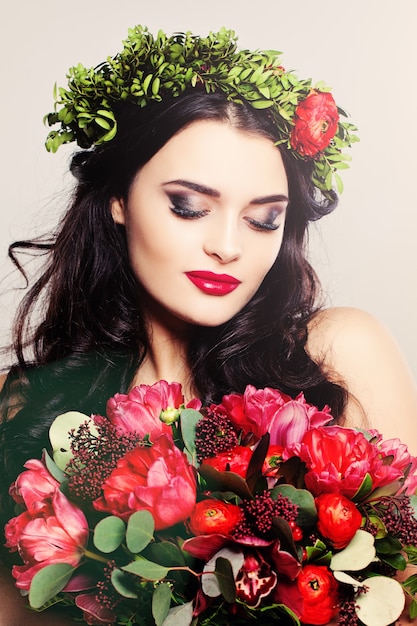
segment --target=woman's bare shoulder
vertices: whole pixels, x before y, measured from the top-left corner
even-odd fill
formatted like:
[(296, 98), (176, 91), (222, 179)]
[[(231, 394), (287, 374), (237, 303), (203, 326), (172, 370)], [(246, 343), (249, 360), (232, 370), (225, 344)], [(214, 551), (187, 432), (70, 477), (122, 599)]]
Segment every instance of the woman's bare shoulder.
[(392, 333), (378, 320), (372, 315), (360, 309), (339, 307), (327, 309), (319, 312), (310, 323), (307, 350), (312, 359), (321, 364), (329, 378), (345, 387), (353, 401), (348, 402), (346, 419), (354, 425), (358, 425), (358, 403), (370, 426), (377, 429), (387, 437), (399, 437), (417, 454), (417, 388), (408, 365)]

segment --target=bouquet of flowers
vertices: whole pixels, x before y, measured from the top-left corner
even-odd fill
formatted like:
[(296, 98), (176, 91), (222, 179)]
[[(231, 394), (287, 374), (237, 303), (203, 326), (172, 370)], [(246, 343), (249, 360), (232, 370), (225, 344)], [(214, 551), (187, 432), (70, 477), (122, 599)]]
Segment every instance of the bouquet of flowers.
[(18, 552), (23, 564), (12, 567), (16, 584), (36, 611), (60, 604), (89, 624), (180, 626), (245, 624), (253, 620), (259, 624), (325, 624), (335, 619), (341, 625), (388, 626), (403, 612), (406, 595), (410, 600), (410, 617), (417, 616), (417, 574), (397, 582), (396, 574), (417, 563), (417, 526), (416, 511), (417, 461), (399, 440), (384, 441), (380, 434), (331, 425), (330, 408), (319, 409), (307, 403), (302, 393), (294, 399), (276, 390), (247, 387), (244, 393), (224, 396), (221, 404), (202, 407), (197, 398), (185, 406), (180, 384), (161, 381), (152, 386), (140, 385), (127, 394), (117, 394), (107, 402), (106, 417), (71, 412), (58, 416), (49, 430), (53, 456), (44, 451), (42, 460), (32, 459), (9, 489), (19, 511), (5, 526), (6, 547)]

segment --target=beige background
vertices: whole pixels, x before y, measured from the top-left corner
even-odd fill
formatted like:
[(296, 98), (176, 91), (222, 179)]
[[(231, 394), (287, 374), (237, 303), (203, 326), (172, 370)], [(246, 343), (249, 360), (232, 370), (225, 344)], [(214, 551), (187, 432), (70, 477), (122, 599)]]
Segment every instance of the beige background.
[(1, 18), (1, 100), (1, 200), (0, 223), (0, 339), (6, 338), (14, 305), (10, 287), (15, 284), (7, 258), (7, 246), (13, 240), (31, 236), (45, 229), (57, 219), (71, 184), (66, 168), (71, 148), (64, 147), (55, 155), (48, 154), (42, 146), (47, 132), (42, 123), (43, 115), (51, 110), (53, 83), (64, 84), (66, 69), (80, 61), (86, 65), (94, 65), (118, 51), (129, 26), (145, 23), (154, 32), (161, 28), (169, 32), (189, 30), (202, 34), (224, 25), (237, 31), (241, 47), (272, 48), (283, 51), (283, 65), (317, 81), (323, 79), (332, 86), (337, 102), (347, 109), (360, 129), (361, 143), (354, 146), (352, 168), (344, 173), (345, 190), (338, 210), (312, 230), (311, 257), (323, 281), (330, 304), (362, 307), (380, 318), (393, 331), (417, 378), (417, 346), (415, 312), (417, 306), (416, 253), (417, 109), (417, 40), (415, 36), (417, 6), (415, 0), (301, 0), (265, 0), (258, 2), (243, 0), (157, 0), (145, 3), (140, 0), (38, 0), (10, 3)]

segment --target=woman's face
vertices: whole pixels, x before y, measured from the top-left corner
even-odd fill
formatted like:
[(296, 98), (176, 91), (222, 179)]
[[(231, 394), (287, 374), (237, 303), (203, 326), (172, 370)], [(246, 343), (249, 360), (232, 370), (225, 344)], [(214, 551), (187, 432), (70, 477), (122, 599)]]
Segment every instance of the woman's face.
[(136, 277), (148, 294), (150, 311), (168, 320), (208, 326), (217, 326), (229, 320), (244, 307), (255, 293), (277, 257), (282, 242), (288, 197), (288, 183), (280, 153), (271, 140), (264, 137), (235, 129), (227, 123), (212, 121), (198, 121), (176, 134), (140, 169), (133, 182), (126, 200), (112, 199), (112, 215), (116, 223), (125, 225), (130, 262)]

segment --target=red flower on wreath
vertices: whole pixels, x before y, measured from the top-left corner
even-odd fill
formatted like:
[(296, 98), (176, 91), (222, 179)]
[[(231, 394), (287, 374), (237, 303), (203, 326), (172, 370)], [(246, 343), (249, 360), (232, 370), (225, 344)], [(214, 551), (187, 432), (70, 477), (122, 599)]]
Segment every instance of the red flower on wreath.
[(299, 103), (295, 112), (295, 123), (291, 135), (290, 140), (292, 148), (303, 156), (313, 157), (326, 148), (336, 133), (338, 125), (339, 117), (336, 104), (332, 95), (328, 92), (320, 92), (312, 90), (305, 100)]

